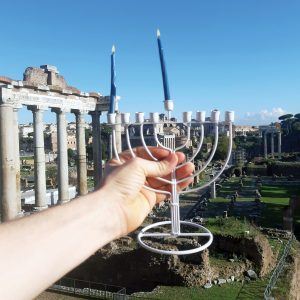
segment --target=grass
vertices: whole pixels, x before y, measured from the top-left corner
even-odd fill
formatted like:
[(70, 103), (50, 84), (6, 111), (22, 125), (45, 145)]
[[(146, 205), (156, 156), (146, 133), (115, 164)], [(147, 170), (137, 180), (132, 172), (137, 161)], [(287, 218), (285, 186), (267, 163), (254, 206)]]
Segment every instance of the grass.
[(21, 156), (20, 159), (25, 160), (34, 160), (34, 156), (33, 155), (31, 156)]
[(230, 217), (226, 219), (224, 218), (210, 218), (206, 220), (205, 226), (214, 234), (224, 235), (238, 237), (244, 237), (245, 235), (245, 231), (249, 231), (249, 235), (247, 234), (248, 238), (256, 235), (260, 233), (254, 228), (254, 227), (250, 225), (248, 221), (244, 220), (242, 221), (234, 217)]
[[(269, 276), (258, 280), (243, 284), (239, 282), (224, 285), (223, 287), (214, 286), (210, 289), (204, 289), (200, 287), (186, 288), (188, 287), (177, 287), (163, 286), (159, 287), (158, 291), (145, 295), (147, 297), (157, 299), (217, 299), (226, 300), (235, 299), (240, 300), (263, 299), (263, 294), (271, 274)], [(294, 185), (288, 186), (280, 186), (278, 183), (273, 185), (263, 185), (260, 190), (262, 195), (261, 216), (259, 220), (259, 225), (266, 227), (282, 228), (282, 209), (289, 204), (289, 198), (293, 195), (300, 194), (300, 187)], [(225, 219), (219, 217), (213, 218), (208, 218), (205, 225), (214, 234), (219, 234), (238, 237), (244, 237), (246, 229), (250, 231), (249, 237), (257, 235), (257, 230), (242, 218), (247, 217), (247, 211), (241, 210), (237, 212), (235, 208), (228, 212), (230, 216), (238, 214), (239, 219), (232, 217)], [(271, 293), (278, 299), (286, 299), (289, 291), (289, 273), (284, 271), (279, 278), (275, 288)], [(227, 210), (230, 200), (223, 197), (218, 197), (209, 203), (207, 211), (211, 216), (216, 215), (221, 215), (223, 210)], [(249, 190), (249, 197), (245, 196), (237, 199), (238, 202), (253, 202), (254, 198), (250, 196), (251, 194), (251, 189), (256, 189), (255, 184), (255, 179), (249, 178), (243, 179), (245, 195)], [(219, 195), (224, 195), (231, 194), (239, 188), (239, 178), (234, 178), (224, 183)], [(270, 244), (275, 252), (282, 252), (282, 245), (277, 239), (269, 239)], [(211, 255), (210, 259), (212, 265), (222, 265), (226, 266), (227, 260), (223, 259), (215, 258)], [(295, 224), (300, 228), (300, 208), (295, 214)]]
[[(278, 228), (282, 228), (283, 216), (283, 208), (289, 204), (289, 198), (296, 194), (300, 195), (300, 187), (296, 185), (290, 185), (286, 186), (275, 183), (270, 185), (263, 185), (260, 189), (262, 204), (260, 210), (260, 217), (257, 221), (258, 225), (265, 227)], [(245, 217), (249, 218), (249, 210), (233, 207), (229, 207), (230, 199), (224, 198), (228, 195), (232, 195), (235, 191), (239, 189), (239, 178), (233, 178), (228, 181), (223, 183), (221, 188), (218, 192), (218, 197), (212, 200), (208, 208), (212, 212), (216, 215), (222, 215), (222, 211), (227, 209), (229, 216), (237, 216), (241, 218)], [(237, 202), (253, 202), (254, 198), (254, 192), (256, 188), (255, 184), (256, 180), (255, 178), (247, 177), (248, 178), (243, 178), (242, 197), (238, 197)], [(295, 222), (296, 232), (300, 232), (300, 208), (299, 211), (295, 213)], [(212, 216), (211, 212), (208, 216)]]
[(239, 293), (242, 286), (242, 282), (235, 282), (230, 284), (225, 284), (221, 286), (214, 286), (209, 289), (205, 289), (201, 287), (189, 287), (167, 286), (159, 286), (158, 290), (152, 293), (147, 293), (146, 297), (149, 298), (165, 300), (181, 300), (185, 299), (194, 300), (221, 299), (223, 300), (236, 299)]
[(300, 193), (300, 187), (295, 185), (287, 186), (278, 185), (274, 184), (275, 185), (263, 185), (260, 190), (262, 196), (264, 197), (281, 198), (290, 197), (294, 195), (299, 195)]
[(262, 202), (263, 204), (260, 222), (260, 225), (264, 227), (269, 227), (273, 228), (274, 227), (279, 228), (282, 226), (283, 218), (283, 208), (289, 204), (289, 198), (278, 198), (266, 197), (262, 197)]
[(259, 299), (263, 299), (263, 297), (264, 291), (268, 283), (268, 279), (266, 278), (262, 279), (259, 279), (255, 281), (250, 281), (249, 283), (245, 283), (241, 288), (239, 293), (236, 298), (232, 298), (232, 299), (241, 300), (248, 300), (252, 299), (254, 300)]

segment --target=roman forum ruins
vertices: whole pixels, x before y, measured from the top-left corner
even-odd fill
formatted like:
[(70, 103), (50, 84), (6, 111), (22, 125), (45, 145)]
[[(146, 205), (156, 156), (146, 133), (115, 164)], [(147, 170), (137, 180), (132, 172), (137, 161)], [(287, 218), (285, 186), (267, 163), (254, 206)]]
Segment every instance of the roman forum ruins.
[(107, 111), (110, 99), (95, 92), (86, 93), (68, 85), (63, 76), (59, 75), (56, 67), (48, 65), (43, 65), (39, 68), (28, 67), (24, 73), (23, 80), (13, 80), (7, 77), (0, 77), (0, 186), (1, 222), (13, 219), (21, 214), (20, 166), (19, 145), (18, 110), (24, 106), (33, 113), (34, 140), (34, 170), (35, 192), (35, 207), (37, 211), (47, 208), (44, 140), (43, 125), (43, 112), (48, 110), (56, 114), (57, 125), (58, 163), (58, 193), (59, 203), (62, 204), (69, 201), (68, 162), (66, 121), (66, 113), (74, 113), (76, 117), (77, 158), (78, 194), (83, 195), (87, 193), (87, 166), (84, 123), (86, 114), (90, 114), (92, 118), (94, 171), (94, 186), (99, 185), (102, 174), (102, 159), (100, 137), (100, 116), (103, 111)]
[(274, 158), (275, 152), (275, 146), (274, 139), (276, 134), (277, 136), (277, 154), (280, 159), (281, 155), (282, 145), (281, 129), (275, 126), (276, 125), (271, 125), (269, 126), (260, 126), (259, 128), (260, 132), (260, 136), (263, 137), (264, 143), (264, 157), (267, 158), (268, 156), (268, 137), (270, 137), (270, 149), (271, 157)]

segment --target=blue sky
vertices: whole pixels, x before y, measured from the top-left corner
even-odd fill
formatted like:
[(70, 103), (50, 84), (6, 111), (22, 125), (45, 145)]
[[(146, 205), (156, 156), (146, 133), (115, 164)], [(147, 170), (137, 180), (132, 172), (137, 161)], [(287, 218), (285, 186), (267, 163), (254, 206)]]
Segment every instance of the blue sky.
[[(1, 6), (1, 20), (0, 74), (21, 80), (24, 69), (28, 66), (38, 66), (42, 64), (54, 64), (70, 84), (84, 91), (98, 91), (103, 94), (110, 94), (110, 52), (112, 44), (116, 44), (117, 94), (121, 96), (120, 108), (124, 111), (162, 111), (163, 92), (156, 38), (156, 29), (160, 28), (166, 57), (171, 96), (175, 102), (176, 114), (184, 110), (210, 110), (216, 108), (223, 110), (235, 110), (238, 117), (237, 123), (267, 123), (285, 112), (300, 113), (299, 103), (300, 93), (300, 1), (257, 0), (182, 1), (168, 0), (161, 1), (121, 0), (109, 1), (97, 0), (75, 1), (68, 0), (38, 1), (2, 1)], [(20, 118), (21, 123), (31, 121), (31, 114), (23, 108)], [(46, 121), (52, 121), (54, 116), (47, 112)]]

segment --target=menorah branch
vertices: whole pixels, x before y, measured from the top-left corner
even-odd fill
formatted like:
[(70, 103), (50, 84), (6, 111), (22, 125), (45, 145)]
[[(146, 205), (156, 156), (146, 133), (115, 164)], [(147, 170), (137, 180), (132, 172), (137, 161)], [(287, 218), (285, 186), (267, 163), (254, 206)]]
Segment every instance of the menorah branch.
[[(233, 135), (232, 130), (232, 124), (234, 116), (233, 112), (226, 112), (225, 117), (225, 123), (229, 128), (229, 140), (227, 154), (224, 164), (218, 173), (211, 179), (199, 187), (182, 191), (178, 191), (178, 185), (198, 175), (208, 167), (215, 155), (218, 146), (219, 136), (219, 119), (220, 111), (213, 110), (209, 122), (214, 125), (214, 145), (208, 158), (202, 167), (198, 171), (191, 175), (178, 180), (176, 176), (176, 171), (194, 160), (201, 150), (204, 138), (204, 125), (208, 123), (205, 119), (205, 112), (197, 112), (196, 117), (196, 121), (192, 120), (192, 112), (183, 112), (183, 126), (186, 126), (186, 141), (181, 145), (175, 148), (175, 143), (171, 145), (173, 149), (167, 147), (159, 140), (157, 128), (165, 123), (173, 125), (176, 123), (171, 120), (164, 121), (160, 121), (158, 113), (150, 113), (149, 121), (145, 122), (144, 117), (144, 113), (136, 113), (136, 121), (134, 125), (139, 128), (141, 142), (145, 151), (153, 161), (158, 161), (147, 145), (144, 135), (144, 124), (153, 125), (153, 136), (158, 148), (162, 148), (174, 153), (177, 151), (186, 147), (191, 139), (191, 128), (192, 124), (200, 125), (200, 138), (196, 150), (187, 161), (177, 166), (171, 173), (171, 180), (159, 177), (157, 179), (171, 186), (171, 192), (155, 189), (145, 185), (144, 188), (157, 193), (165, 194), (170, 196), (170, 206), (171, 220), (169, 221), (152, 224), (146, 227), (139, 233), (138, 238), (139, 243), (145, 248), (151, 251), (162, 254), (175, 254), (179, 255), (196, 253), (205, 249), (212, 243), (212, 235), (204, 226), (190, 222), (180, 220), (180, 206), (179, 195), (201, 190), (207, 187), (219, 178), (226, 167), (230, 158), (233, 144), (232, 139)], [(150, 246), (145, 243), (141, 238), (161, 238), (170, 236), (175, 237), (207, 237), (208, 241), (202, 245), (194, 249), (179, 251), (157, 249)], [(130, 115), (126, 113), (121, 116), (122, 124), (125, 128), (126, 140), (131, 157), (135, 159), (136, 153), (132, 148), (129, 131), (130, 121)], [(116, 159), (120, 161), (115, 140), (116, 135), (115, 128), (115, 118), (114, 114), (109, 114), (108, 122), (112, 127), (113, 146)], [(153, 228), (166, 225), (171, 225), (171, 232), (145, 232)], [(182, 232), (181, 225), (190, 226), (202, 231), (203, 232)]]

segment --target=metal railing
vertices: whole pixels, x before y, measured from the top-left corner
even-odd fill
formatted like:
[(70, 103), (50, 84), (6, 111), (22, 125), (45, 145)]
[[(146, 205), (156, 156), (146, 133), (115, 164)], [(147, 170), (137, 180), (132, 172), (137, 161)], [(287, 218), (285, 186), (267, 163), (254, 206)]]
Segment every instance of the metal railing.
[(281, 257), (272, 274), (270, 278), (267, 286), (264, 292), (264, 299), (266, 300), (271, 298), (271, 293), (277, 281), (279, 276), (283, 269), (287, 255), (289, 254), (294, 238), (294, 234), (292, 232), (291, 235), (287, 243), (286, 244)]
[(111, 285), (94, 282), (81, 280), (70, 278), (64, 277), (57, 282), (48, 289), (64, 293), (72, 294), (76, 295), (85, 296), (91, 298), (106, 299), (110, 299), (119, 300), (128, 299), (126, 295), (126, 288), (118, 286)]

